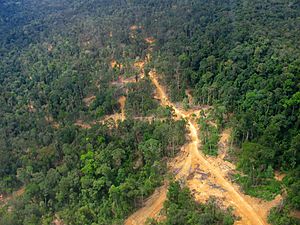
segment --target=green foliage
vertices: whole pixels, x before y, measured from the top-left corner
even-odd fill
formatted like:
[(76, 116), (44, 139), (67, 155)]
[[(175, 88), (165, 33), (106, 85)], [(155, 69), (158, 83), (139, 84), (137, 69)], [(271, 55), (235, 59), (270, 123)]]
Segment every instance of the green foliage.
[(277, 195), (281, 193), (282, 186), (281, 183), (273, 178), (269, 178), (267, 179), (260, 176), (261, 182), (258, 184), (253, 184), (252, 181), (251, 177), (247, 175), (243, 176), (239, 175), (234, 175), (234, 180), (240, 184), (243, 188), (244, 192), (248, 195), (263, 199), (269, 201), (273, 200)]
[(272, 208), (268, 217), (268, 222), (274, 225), (287, 225), (285, 224), (294, 225), (298, 225), (300, 224), (300, 220), (296, 218), (293, 218), (290, 214), (290, 210), (288, 207), (284, 207), (281, 205), (273, 208)]
[[(174, 156), (180, 146), (185, 142), (185, 121), (170, 121), (172, 110), (159, 107), (158, 103), (152, 98), (153, 88), (148, 80), (128, 86), (126, 112), (128, 117), (153, 116), (161, 117), (166, 121), (149, 123), (126, 121), (117, 127), (94, 126), (91, 131), (82, 131), (72, 125), (79, 119), (90, 121), (119, 111), (118, 97), (126, 94), (123, 86), (114, 83), (119, 79), (133, 76), (137, 74), (131, 63), (146, 56), (148, 45), (144, 42), (145, 37), (154, 36), (156, 40), (152, 53), (152, 59), (145, 67), (146, 76), (153, 67), (162, 75), (161, 80), (166, 86), (172, 100), (187, 103), (185, 89), (192, 89), (196, 103), (218, 105), (213, 113), (219, 128), (224, 126), (226, 113), (232, 113), (231, 124), (233, 124), (235, 145), (243, 146), (238, 167), (247, 175), (241, 179), (248, 189), (268, 199), (278, 192), (278, 184), (271, 179), (274, 170), (287, 170), (288, 175), (285, 181), (288, 207), (299, 209), (299, 90), (300, 63), (298, 18), (300, 5), (295, 1), (264, 1), (260, 0), (232, 1), (194, 1), (156, 0), (126, 1), (36, 0), (20, 1), (6, 0), (0, 7), (0, 166), (0, 193), (8, 194), (25, 185), (26, 191), (24, 197), (12, 203), (14, 210), (9, 215), (0, 210), (0, 224), (47, 224), (56, 212), (69, 224), (119, 224), (127, 214), (140, 205), (142, 201), (160, 182), (165, 170), (164, 158)], [(217, 152), (218, 133), (215, 128), (203, 124), (204, 151), (211, 155)], [(109, 67), (112, 58), (123, 65), (122, 69)], [(133, 32), (135, 37), (131, 37), (130, 27), (134, 24), (144, 27)], [(88, 106), (84, 101), (85, 97), (95, 95), (95, 100)]]
[(218, 152), (219, 132), (217, 128), (214, 126), (208, 123), (204, 118), (200, 118), (198, 124), (199, 122), (200, 133), (200, 137), (203, 145), (202, 150), (205, 154), (211, 155), (215, 155), (215, 157), (218, 153)]
[(281, 191), (281, 186), (280, 182), (275, 180), (274, 177), (273, 165), (275, 154), (274, 150), (256, 143), (245, 142), (239, 155), (238, 168), (245, 174), (244, 176), (238, 175), (235, 176), (235, 180), (242, 185), (243, 189), (247, 194), (267, 200), (271, 200), (275, 198)]
[(113, 113), (117, 110), (118, 106), (116, 90), (112, 88), (113, 89), (104, 89), (106, 90), (100, 89), (96, 96), (96, 98), (91, 104), (89, 107), (90, 111), (94, 112), (96, 118), (98, 118), (108, 114), (112, 114)]
[(76, 134), (76, 130), (74, 126), (69, 126), (71, 127), (66, 127), (60, 130), (60, 132), (59, 137), (60, 135), (61, 141), (62, 143), (66, 143), (71, 144), (75, 138)]
[[(268, 169), (272, 169), (273, 164), (272, 163), (275, 156), (275, 151), (272, 149), (261, 145), (256, 143), (246, 142), (245, 142), (242, 147), (241, 153), (239, 155), (239, 159), (238, 166), (244, 173), (248, 174), (254, 178), (252, 179), (257, 179), (259, 173), (266, 173), (266, 177), (268, 175), (267, 172)], [(253, 184), (259, 183), (259, 181), (253, 180)], [(272, 173), (271, 173), (269, 177), (270, 177), (274, 174)]]
[(156, 109), (155, 114), (156, 116), (160, 118), (170, 118), (172, 115), (172, 110), (170, 108), (166, 107), (167, 108), (160, 106)]
[[(32, 159), (25, 157), (29, 168), (19, 169), (18, 173), (26, 183), (25, 193), (20, 200), (10, 203), (15, 209), (2, 219), (10, 224), (31, 224), (43, 223), (52, 218), (56, 212), (67, 224), (121, 224), (125, 217), (143, 203), (147, 196), (151, 194), (157, 186), (161, 185), (166, 171), (166, 156), (174, 155), (185, 142), (185, 122), (169, 120), (164, 122), (156, 121), (152, 123), (139, 122), (128, 120), (119, 124), (117, 128), (109, 128), (105, 126), (95, 126), (90, 131), (77, 130), (74, 140), (70, 143), (60, 142), (61, 156), (59, 163), (55, 164), (48, 158), (47, 154), (52, 154), (53, 148), (47, 149), (40, 153), (33, 154)], [(35, 162), (35, 158), (44, 157), (39, 163)]]
[[(299, 128), (299, 103), (300, 63), (299, 38), (300, 34), (296, 24), (300, 15), (299, 4), (295, 2), (278, 1), (276, 2), (257, 0), (253, 1), (236, 2), (228, 1), (185, 1), (177, 3), (177, 7), (170, 6), (160, 18), (160, 21), (165, 21), (162, 31), (174, 31), (172, 32), (157, 32), (157, 51), (153, 58), (155, 68), (163, 75), (163, 79), (173, 100), (182, 101), (185, 96), (184, 92), (187, 86), (192, 90), (196, 103), (202, 104), (217, 105), (221, 112), (214, 113), (219, 127), (224, 126), (224, 113), (230, 113), (230, 123), (234, 129), (234, 143), (240, 148), (244, 142), (250, 142), (257, 145), (254, 152), (249, 151), (241, 154), (240, 168), (249, 178), (249, 185), (260, 185), (266, 177), (265, 173), (269, 166), (275, 170), (295, 170), (299, 163), (298, 140)], [(205, 141), (203, 150), (209, 153), (211, 149), (205, 146)], [(216, 154), (216, 150), (212, 150), (212, 154)], [(157, 27), (156, 22), (151, 28)], [(208, 136), (202, 132), (202, 137)], [(288, 185), (288, 189), (295, 189)]]
[(166, 225), (185, 224), (189, 225), (204, 224), (211, 224), (209, 225), (218, 224), (229, 225), (234, 223), (234, 218), (232, 214), (230, 209), (225, 210), (221, 210), (217, 205), (215, 199), (211, 199), (205, 204), (200, 204), (195, 202), (188, 188), (181, 188), (179, 182), (175, 182), (170, 184), (167, 195), (167, 199), (164, 205), (164, 209), (166, 216), (166, 220), (162, 222), (157, 222), (153, 220), (148, 221), (152, 225), (157, 224)]
[(290, 206), (295, 209), (300, 210), (300, 192), (299, 188), (300, 186), (300, 182), (298, 178), (300, 175), (300, 168), (299, 166), (294, 170), (290, 171), (284, 179), (283, 181), (284, 183), (288, 188), (287, 192), (288, 194), (288, 200), (289, 206)]
[(158, 102), (156, 102), (153, 98), (153, 87), (150, 81), (146, 80), (147, 81), (139, 81), (141, 82), (135, 84), (131, 84), (129, 88), (129, 92), (127, 98), (126, 107), (125, 112), (130, 116), (138, 116), (136, 117), (144, 116), (148, 116), (154, 113), (155, 113), (158, 108)]

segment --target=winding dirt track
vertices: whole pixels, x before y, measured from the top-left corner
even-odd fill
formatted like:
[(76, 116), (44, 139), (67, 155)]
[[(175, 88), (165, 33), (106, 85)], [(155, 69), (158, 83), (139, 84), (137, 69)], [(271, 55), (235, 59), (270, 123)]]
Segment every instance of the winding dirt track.
[[(186, 119), (189, 132), (190, 143), (184, 145), (178, 155), (168, 163), (169, 170), (173, 172), (177, 180), (182, 181), (188, 186), (196, 201), (204, 202), (210, 197), (216, 197), (219, 201), (220, 206), (226, 208), (230, 206), (234, 208), (234, 214), (241, 219), (236, 221), (234, 225), (267, 225), (267, 216), (270, 208), (276, 205), (283, 199), (279, 194), (272, 202), (267, 202), (245, 195), (239, 191), (239, 187), (235, 184), (231, 183), (228, 177), (229, 172), (234, 170), (235, 166), (227, 161), (223, 160), (230, 145), (228, 145), (230, 134), (229, 130), (223, 132), (219, 143), (222, 153), (217, 157), (207, 157), (203, 155), (199, 149), (200, 142), (198, 133), (197, 124), (192, 115), (198, 115), (201, 110), (194, 108), (186, 111), (178, 107), (169, 100), (164, 88), (159, 82), (157, 74), (155, 70), (150, 70), (149, 76), (156, 89), (156, 98), (160, 100), (161, 105), (170, 107), (174, 110), (173, 119)], [(125, 225), (140, 225), (144, 224), (148, 218), (154, 218), (160, 221), (165, 217), (159, 214), (167, 197), (168, 186), (166, 182), (164, 185), (158, 188), (148, 199), (144, 204), (144, 206), (131, 215), (125, 222)], [(136, 63), (134, 66), (140, 70), (140, 79), (144, 79), (144, 66), (151, 58), (152, 46), (155, 42), (154, 38), (148, 38), (144, 40), (149, 44), (148, 53), (144, 61)], [(125, 99), (120, 99), (122, 120), (125, 120), (124, 111)], [(123, 83), (128, 83), (135, 82), (134, 77), (120, 81)], [(193, 103), (191, 94), (188, 92), (189, 103)], [(201, 107), (204, 110), (208, 107)]]
[[(197, 128), (195, 122), (190, 117), (191, 113), (178, 108), (170, 101), (164, 89), (159, 83), (156, 72), (153, 69), (149, 74), (150, 79), (156, 88), (157, 96), (160, 99), (161, 105), (172, 107), (174, 111), (174, 117), (186, 119), (188, 125), (189, 135), (191, 142), (183, 147), (180, 154), (171, 162), (169, 166), (173, 172), (175, 169), (175, 176), (177, 180), (186, 180), (189, 187), (194, 193), (196, 200), (202, 201), (201, 196), (207, 189), (203, 188), (208, 184), (212, 186), (217, 186), (220, 190), (210, 190), (211, 193), (215, 192), (217, 196), (221, 197), (223, 206), (233, 206), (235, 215), (239, 216), (241, 219), (234, 224), (241, 224), (264, 225), (268, 224), (265, 216), (263, 216), (252, 207), (253, 202), (249, 196), (246, 196), (240, 192), (236, 186), (226, 179), (226, 174), (217, 166), (209, 161), (198, 149), (200, 143)], [(165, 185), (159, 188), (160, 194), (156, 192), (149, 198), (144, 207), (140, 209), (132, 215), (125, 221), (125, 225), (145, 224), (147, 218), (155, 217), (157, 218), (165, 200), (167, 187)], [(206, 183), (200, 182), (196, 175), (205, 173), (208, 177)]]

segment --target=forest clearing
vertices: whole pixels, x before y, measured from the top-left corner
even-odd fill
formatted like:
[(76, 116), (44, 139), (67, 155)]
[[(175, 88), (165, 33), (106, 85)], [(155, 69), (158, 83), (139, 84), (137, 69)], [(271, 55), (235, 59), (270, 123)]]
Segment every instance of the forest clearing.
[[(170, 107), (174, 110), (176, 119), (186, 119), (189, 132), (188, 136), (191, 142), (183, 146), (178, 156), (169, 162), (169, 168), (174, 174), (177, 180), (185, 183), (190, 189), (197, 201), (206, 202), (211, 195), (220, 199), (220, 204), (224, 207), (233, 207), (235, 215), (241, 218), (234, 224), (253, 225), (259, 224), (264, 225), (268, 224), (267, 219), (269, 210), (280, 202), (282, 198), (279, 196), (272, 202), (268, 203), (252, 197), (247, 196), (240, 192), (239, 187), (228, 180), (228, 172), (235, 169), (234, 165), (228, 162), (224, 161), (226, 151), (218, 158), (204, 156), (201, 152), (201, 140), (199, 140), (198, 127), (189, 115), (199, 115), (199, 109), (193, 111), (191, 108), (188, 112), (176, 107), (169, 99), (164, 88), (158, 81), (158, 75), (153, 69), (149, 73), (149, 77), (156, 88), (156, 99), (160, 100), (161, 105)], [(146, 201), (145, 206), (136, 212), (126, 220), (125, 225), (145, 224), (147, 218), (158, 217), (166, 197), (167, 186), (165, 185), (156, 190), (154, 194)], [(228, 149), (229, 139), (230, 135), (226, 129), (220, 140), (225, 149)], [(203, 174), (207, 177), (200, 179)], [(154, 40), (150, 43), (154, 44)]]
[(300, 57), (299, 0), (269, 0), (217, 1), (207, 0), (132, 0), (128, 1), (36, 0), (17, 1), (5, 0), (0, 3), (0, 219), (0, 225), (196, 225), (300, 225)]

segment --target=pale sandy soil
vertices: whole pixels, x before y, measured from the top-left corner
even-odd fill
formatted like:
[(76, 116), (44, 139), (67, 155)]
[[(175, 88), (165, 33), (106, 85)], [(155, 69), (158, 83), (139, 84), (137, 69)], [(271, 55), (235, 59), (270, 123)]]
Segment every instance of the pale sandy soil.
[(116, 67), (117, 68), (122, 69), (123, 67), (123, 65), (119, 63), (115, 60), (111, 60), (110, 65), (110, 66), (112, 69)]
[(52, 52), (53, 49), (53, 45), (52, 44), (48, 44), (47, 48), (48, 52)]
[(74, 125), (84, 129), (89, 129), (94, 125), (98, 123), (99, 124), (103, 124), (109, 121), (111, 121), (115, 124), (117, 124), (118, 121), (124, 121), (126, 118), (125, 110), (126, 98), (125, 96), (121, 96), (118, 100), (118, 101), (120, 105), (120, 113), (117, 113), (110, 115), (105, 116), (102, 120), (97, 121), (93, 121), (89, 123), (86, 123), (85, 121), (78, 119), (74, 124)]
[(148, 37), (146, 38), (145, 39), (146, 43), (151, 44), (155, 43), (155, 39), (152, 37)]
[(28, 111), (32, 113), (37, 111), (36, 110), (36, 109), (33, 102), (31, 100), (28, 105)]
[(129, 29), (132, 31), (133, 31), (143, 28), (140, 26), (136, 25), (132, 25)]
[(84, 129), (90, 129), (91, 127), (91, 125), (87, 123), (82, 120), (77, 120), (74, 124), (74, 125)]
[(55, 215), (55, 219), (53, 220), (51, 224), (54, 225), (65, 225), (63, 221), (64, 220), (62, 220), (57, 216), (59, 215)]
[(126, 97), (125, 96), (121, 96), (118, 101), (120, 105), (121, 115), (121, 121), (124, 121), (126, 119), (125, 112)]
[(279, 181), (282, 181), (283, 179), (286, 175), (286, 174), (278, 172), (279, 171), (275, 171), (275, 179)]
[(24, 194), (25, 190), (25, 188), (23, 187), (18, 190), (12, 193), (11, 195), (5, 196), (4, 195), (0, 193), (0, 209), (2, 204), (2, 206), (6, 204), (8, 204), (6, 203), (16, 197), (18, 197)]
[[(270, 208), (278, 204), (283, 198), (279, 195), (272, 202), (267, 202), (243, 194), (237, 184), (232, 183), (228, 175), (230, 172), (235, 171), (235, 166), (229, 162), (224, 160), (228, 150), (231, 130), (227, 129), (222, 132), (219, 144), (220, 154), (216, 157), (208, 157), (203, 155), (201, 151), (201, 143), (199, 139), (198, 127), (193, 116), (199, 116), (201, 110), (207, 110), (209, 107), (195, 109), (193, 108), (185, 111), (170, 101), (163, 86), (159, 82), (157, 73), (153, 69), (149, 74), (150, 78), (156, 89), (156, 94), (155, 98), (160, 100), (161, 105), (171, 107), (174, 111), (174, 119), (179, 119), (183, 118), (187, 121), (188, 135), (190, 142), (183, 147), (177, 157), (171, 160), (168, 164), (170, 171), (172, 171), (176, 179), (186, 184), (190, 189), (193, 195), (197, 201), (202, 202), (207, 201), (209, 197), (217, 197), (220, 207), (233, 207), (235, 215), (241, 219), (234, 224), (255, 225), (266, 225), (268, 212)], [(145, 202), (144, 206), (131, 215), (125, 222), (126, 225), (135, 224), (145, 224), (146, 220), (153, 217), (157, 219), (163, 218), (160, 214), (166, 195), (168, 186), (165, 184), (155, 191)], [(116, 121), (125, 119), (125, 114), (124, 109), (126, 98), (122, 96), (119, 100), (121, 108), (121, 113), (117, 113), (106, 117), (102, 122), (110, 120)], [(143, 71), (144, 64), (151, 59), (151, 48), (149, 48), (149, 52), (144, 62), (138, 62), (133, 65), (141, 71)], [(136, 82), (134, 77), (125, 79), (121, 78), (118, 82), (123, 84)], [(145, 39), (147, 43), (152, 44), (156, 41), (151, 37)], [(111, 63), (112, 68), (119, 65), (114, 59)], [(77, 125), (88, 128), (83, 122), (81, 122)], [(189, 102), (192, 102), (192, 95), (188, 93)], [(215, 122), (209, 121), (211, 125), (216, 126)]]
[(167, 191), (167, 184), (164, 184), (164, 185), (156, 189), (154, 193), (147, 199), (143, 207), (138, 211), (133, 214), (125, 221), (125, 225), (139, 225), (144, 224), (147, 219), (150, 218), (158, 218), (161, 216), (159, 215), (161, 208), (161, 206), (166, 199)]
[(91, 105), (96, 98), (96, 96), (94, 95), (87, 97), (83, 99), (84, 104), (88, 107)]
[[(132, 83), (136, 83), (136, 77), (134, 76), (130, 77), (124, 79), (123, 77), (121, 77), (116, 81), (111, 82), (112, 85), (120, 86), (124, 86), (124, 85)], [(139, 80), (144, 78), (144, 73), (140, 73), (137, 78), (138, 78), (138, 82)]]
[(219, 156), (222, 160), (223, 159), (225, 158), (228, 152), (229, 147), (230, 143), (229, 144), (230, 140), (232, 129), (228, 128), (226, 129), (221, 133), (219, 143), (218, 142)]
[(144, 68), (146, 61), (146, 60), (142, 61), (138, 61), (134, 63), (134, 67), (139, 71), (139, 79), (143, 79), (145, 76)]
[(190, 106), (193, 105), (193, 98), (191, 94), (190, 90), (186, 90), (185, 93), (187, 95), (189, 104)]
[(56, 129), (59, 129), (60, 126), (58, 122), (54, 121), (55, 120), (51, 117), (53, 116), (45, 116), (45, 120), (50, 124), (51, 124), (52, 127)]
[[(223, 155), (216, 157), (206, 157), (199, 151), (200, 145), (200, 141), (198, 137), (198, 128), (190, 116), (192, 114), (199, 115), (199, 110), (194, 112), (191, 110), (188, 112), (176, 107), (175, 104), (171, 103), (164, 89), (160, 84), (158, 80), (158, 75), (153, 69), (150, 73), (150, 78), (156, 88), (157, 95), (156, 98), (160, 100), (162, 105), (172, 107), (177, 118), (183, 118), (187, 120), (189, 133), (189, 137), (191, 142), (184, 146), (178, 156), (169, 163), (169, 167), (173, 172), (177, 180), (186, 183), (197, 201), (204, 202), (211, 196), (217, 197), (220, 201), (220, 205), (224, 207), (230, 206), (234, 208), (234, 214), (242, 219), (234, 224), (251, 224), (256, 225), (263, 224), (267, 224), (267, 213), (271, 206), (278, 204), (281, 200), (280, 195), (273, 202), (265, 202), (261, 200), (244, 195), (239, 189), (237, 185), (232, 183), (228, 177), (228, 172), (234, 170), (235, 166), (230, 163), (223, 160), (228, 148), (230, 130), (225, 130), (221, 137), (221, 141), (224, 149)], [(154, 215), (158, 215), (163, 206), (165, 198), (164, 194), (157, 196), (157, 193), (149, 198), (151, 202), (155, 202), (155, 206), (147, 204), (136, 212), (126, 220), (125, 224), (144, 224), (147, 218)]]

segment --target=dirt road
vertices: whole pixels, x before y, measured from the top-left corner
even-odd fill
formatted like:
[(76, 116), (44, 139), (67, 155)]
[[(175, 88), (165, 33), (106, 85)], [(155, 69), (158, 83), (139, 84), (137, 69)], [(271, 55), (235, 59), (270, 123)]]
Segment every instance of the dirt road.
[(125, 221), (125, 225), (140, 225), (145, 224), (145, 223), (148, 218), (156, 218), (156, 220), (159, 216), (159, 212), (161, 211), (163, 203), (165, 202), (167, 195), (167, 191), (168, 187), (166, 183), (164, 185), (156, 189), (156, 190), (146, 202), (142, 208), (133, 214)]
[(163, 87), (158, 83), (157, 75), (155, 71), (150, 71), (150, 78), (157, 89), (158, 95), (161, 100), (162, 105), (169, 106), (173, 108), (176, 115), (187, 120), (188, 126), (190, 133), (189, 135), (192, 142), (186, 147), (188, 151), (188, 156), (186, 159), (187, 163), (183, 166), (186, 168), (180, 172), (176, 177), (178, 179), (187, 178), (190, 174), (191, 169), (195, 164), (200, 165), (201, 170), (211, 174), (214, 185), (218, 185), (219, 187), (223, 189), (225, 199), (223, 200), (230, 202), (235, 208), (237, 213), (236, 214), (242, 217), (241, 224), (250, 224), (257, 225), (262, 224), (267, 224), (255, 210), (251, 206), (251, 202), (250, 204), (245, 200), (244, 195), (235, 189), (234, 185), (223, 176), (223, 172), (219, 168), (215, 167), (207, 161), (205, 156), (198, 150), (199, 143), (198, 132), (195, 123), (187, 116), (187, 112), (181, 109), (176, 108), (174, 104), (169, 101), (168, 97), (165, 92)]
[[(196, 201), (205, 202), (210, 197), (216, 197), (219, 201), (220, 206), (226, 208), (230, 206), (234, 208), (234, 214), (241, 219), (234, 224), (253, 225), (267, 225), (267, 217), (269, 209), (281, 201), (281, 196), (277, 196), (273, 201), (267, 202), (247, 196), (240, 192), (239, 187), (231, 182), (228, 176), (229, 172), (235, 170), (235, 165), (223, 160), (229, 147), (230, 130), (225, 130), (221, 137), (220, 142), (223, 152), (217, 157), (208, 157), (203, 155), (199, 149), (200, 143), (197, 124), (193, 115), (199, 115), (200, 109), (193, 108), (186, 111), (178, 107), (170, 101), (163, 86), (159, 82), (158, 75), (155, 70), (151, 70), (149, 74), (150, 79), (154, 85), (156, 90), (156, 99), (159, 99), (162, 106), (170, 106), (174, 111), (174, 119), (186, 119), (190, 142), (183, 147), (177, 156), (168, 163), (169, 170), (172, 171), (176, 179), (182, 181), (188, 186)], [(166, 197), (168, 187), (165, 183), (164, 185), (156, 189), (153, 195), (148, 198), (143, 207), (138, 210), (125, 221), (125, 225), (140, 225), (145, 224), (147, 218), (163, 219), (160, 213)], [(136, 63), (134, 66), (140, 70), (140, 79), (144, 79), (144, 65), (151, 59), (152, 46), (155, 42), (154, 38), (150, 38), (145, 40), (149, 45), (149, 52), (146, 58), (143, 62)], [(124, 109), (123, 99), (120, 99), (122, 120), (124, 119)], [(192, 96), (188, 92), (189, 103), (192, 104), (193, 102)], [(131, 77), (128, 82), (134, 82)], [(122, 84), (128, 81), (122, 80)]]
[[(174, 172), (176, 179), (184, 181), (190, 189), (197, 201), (206, 201), (210, 196), (214, 196), (222, 200), (221, 204), (225, 207), (232, 206), (234, 209), (234, 214), (242, 218), (235, 224), (241, 224), (264, 225), (268, 224), (266, 217), (259, 213), (258, 200), (244, 195), (239, 191), (237, 186), (231, 183), (226, 176), (227, 174), (226, 168), (230, 168), (220, 157), (218, 163), (212, 162), (214, 159), (208, 158), (205, 156), (198, 150), (200, 143), (198, 135), (197, 125), (190, 116), (192, 113), (190, 109), (188, 112), (176, 107), (169, 99), (164, 89), (160, 84), (156, 73), (153, 69), (149, 74), (151, 80), (155, 87), (156, 87), (157, 97), (160, 101), (161, 105), (172, 107), (174, 111), (175, 117), (186, 119), (188, 125), (189, 135), (191, 142), (183, 147), (180, 154), (175, 159), (170, 162), (169, 167)], [(157, 192), (147, 200), (154, 203), (152, 204), (146, 203), (145, 206), (136, 212), (126, 220), (125, 225), (136, 224), (144, 224), (147, 218), (157, 216), (162, 208), (165, 197), (165, 191), (157, 196)], [(199, 110), (193, 113), (198, 114)], [(256, 208), (251, 207), (255, 204)]]

